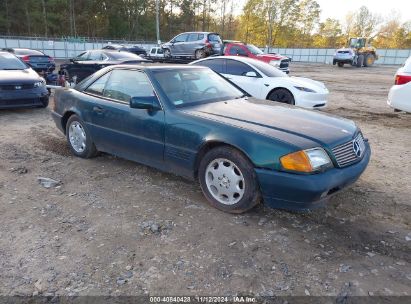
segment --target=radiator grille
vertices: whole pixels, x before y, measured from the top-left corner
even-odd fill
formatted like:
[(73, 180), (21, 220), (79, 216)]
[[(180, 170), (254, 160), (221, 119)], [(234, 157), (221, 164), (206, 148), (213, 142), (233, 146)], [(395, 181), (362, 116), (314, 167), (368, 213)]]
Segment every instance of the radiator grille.
[(360, 160), (364, 154), (366, 147), (363, 136), (360, 132), (354, 139), (350, 141), (336, 147), (332, 149), (334, 155), (337, 161), (339, 167), (345, 167), (354, 163)]

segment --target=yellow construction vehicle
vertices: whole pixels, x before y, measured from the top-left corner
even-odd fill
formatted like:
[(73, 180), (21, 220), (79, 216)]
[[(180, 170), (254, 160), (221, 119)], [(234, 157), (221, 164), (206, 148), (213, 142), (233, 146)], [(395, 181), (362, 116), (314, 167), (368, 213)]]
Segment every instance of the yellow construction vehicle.
[(376, 48), (372, 46), (368, 43), (366, 38), (360, 37), (362, 38), (349, 38), (349, 46), (344, 48), (338, 49), (334, 55), (333, 64), (342, 67), (346, 64), (350, 64), (354, 66), (361, 67), (363, 66), (368, 67), (373, 65), (378, 58), (378, 56), (376, 52)]

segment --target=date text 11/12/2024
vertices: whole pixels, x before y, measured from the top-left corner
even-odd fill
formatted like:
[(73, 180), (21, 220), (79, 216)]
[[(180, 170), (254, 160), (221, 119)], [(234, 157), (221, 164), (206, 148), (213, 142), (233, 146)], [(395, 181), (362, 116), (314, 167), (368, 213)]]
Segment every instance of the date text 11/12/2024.
[(182, 297), (176, 296), (150, 296), (149, 300), (151, 304), (152, 303), (257, 303), (256, 297), (242, 296), (234, 296), (230, 297), (224, 296), (220, 297), (216, 296), (180, 296)]

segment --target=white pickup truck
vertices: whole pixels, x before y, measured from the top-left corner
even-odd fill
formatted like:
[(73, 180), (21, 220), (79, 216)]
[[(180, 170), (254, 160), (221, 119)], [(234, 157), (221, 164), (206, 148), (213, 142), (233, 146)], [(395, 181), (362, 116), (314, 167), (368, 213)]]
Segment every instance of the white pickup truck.
[(150, 50), (149, 54), (148, 52), (148, 57), (155, 58), (159, 58), (157, 59), (164, 58), (164, 52), (162, 48), (160, 47), (152, 47)]

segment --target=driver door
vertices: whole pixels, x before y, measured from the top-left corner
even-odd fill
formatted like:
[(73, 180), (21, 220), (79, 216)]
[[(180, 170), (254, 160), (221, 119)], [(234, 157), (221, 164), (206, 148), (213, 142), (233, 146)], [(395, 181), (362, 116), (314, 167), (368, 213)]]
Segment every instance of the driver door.
[[(143, 71), (123, 69), (114, 69), (111, 74), (105, 85), (101, 95), (95, 98), (91, 118), (95, 136), (95, 140), (101, 150), (129, 159), (152, 166), (159, 166), (163, 163), (164, 143), (164, 110), (156, 110), (136, 109), (130, 108), (130, 99), (133, 97), (151, 97), (156, 96), (153, 88), (147, 76)], [(92, 87), (92, 84), (87, 90)]]
[(172, 55), (179, 56), (183, 55), (184, 53), (184, 48), (188, 35), (189, 34), (181, 34), (174, 38), (173, 42), (171, 46), (171, 51)]
[[(224, 72), (223, 76), (237, 85), (252, 96), (256, 98), (262, 99), (266, 99), (263, 93), (264, 82), (262, 76), (254, 69), (250, 66), (244, 63), (235, 60), (228, 59), (226, 62), (225, 72)], [(255, 77), (247, 76), (245, 75), (250, 72), (254, 72), (256, 76)]]

